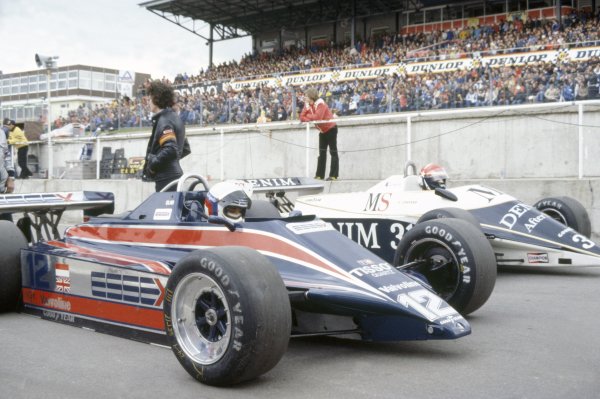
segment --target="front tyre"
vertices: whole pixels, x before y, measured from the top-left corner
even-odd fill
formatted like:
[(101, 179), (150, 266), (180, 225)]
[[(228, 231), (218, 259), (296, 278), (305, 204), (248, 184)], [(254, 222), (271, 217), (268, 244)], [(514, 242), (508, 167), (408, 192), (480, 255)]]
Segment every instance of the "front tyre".
[(419, 223), (406, 233), (398, 245), (394, 259), (394, 265), (406, 273), (412, 275), (430, 285), (433, 291), (463, 315), (470, 314), (479, 308), (487, 301), (493, 290), (496, 281), (497, 269), (495, 256), (490, 244), (481, 230), (464, 220), (448, 218), (442, 218)]
[(273, 368), (279, 361), (287, 349), (291, 328), (291, 310), (286, 288), (277, 270), (268, 259), (256, 251), (243, 247), (222, 247), (192, 252), (177, 263), (167, 283), (164, 307), (165, 328), (168, 340), (176, 357), (189, 374), (202, 383), (220, 386), (231, 385), (255, 378)]
[(586, 210), (582, 204), (573, 198), (565, 196), (561, 196), (557, 197), (551, 197), (545, 198), (535, 203), (534, 206), (538, 210), (559, 222), (569, 227), (588, 238), (591, 236), (591, 224), (589, 216)]

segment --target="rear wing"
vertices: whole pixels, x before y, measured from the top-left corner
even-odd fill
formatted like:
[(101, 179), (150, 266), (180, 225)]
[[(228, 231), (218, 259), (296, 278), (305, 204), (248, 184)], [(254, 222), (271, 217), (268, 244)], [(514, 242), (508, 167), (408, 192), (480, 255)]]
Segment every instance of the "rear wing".
[(291, 212), (294, 207), (292, 202), (286, 197), (286, 193), (291, 192), (301, 192), (305, 194), (318, 193), (324, 190), (324, 182), (315, 179), (303, 177), (286, 177), (282, 178), (272, 178), (250, 179), (242, 180), (253, 185), (253, 193), (264, 193), (271, 203), (275, 205), (280, 212)]
[(12, 194), (0, 195), (0, 213), (31, 212), (46, 212), (56, 210), (85, 210), (87, 215), (97, 215), (103, 213), (112, 213), (114, 210), (114, 194), (109, 192), (102, 192), (81, 191), (77, 192), (34, 193), (22, 194)]
[[(43, 238), (42, 232), (46, 232), (46, 238), (59, 238), (58, 225), (63, 212), (67, 210), (83, 210), (85, 216), (97, 216), (101, 214), (114, 213), (114, 194), (110, 192), (79, 191), (79, 192), (36, 193), (0, 195), (0, 213), (24, 213), (28, 224), (36, 231), (38, 241)], [(22, 231), (26, 236), (31, 242), (31, 231)], [(31, 220), (30, 214), (35, 218)]]

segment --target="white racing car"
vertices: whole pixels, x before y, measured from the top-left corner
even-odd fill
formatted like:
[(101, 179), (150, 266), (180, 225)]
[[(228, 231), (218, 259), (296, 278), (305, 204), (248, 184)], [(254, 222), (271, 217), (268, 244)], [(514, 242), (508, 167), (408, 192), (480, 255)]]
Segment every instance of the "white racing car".
[[(591, 228), (587, 212), (580, 203), (569, 197), (557, 197), (542, 199), (532, 206), (498, 190), (480, 185), (471, 185), (447, 189), (443, 188), (423, 189), (423, 182), (413, 163), (408, 163), (404, 175), (391, 176), (363, 192), (308, 195), (298, 197), (293, 205), (282, 192), (296, 189), (296, 187), (274, 187), (267, 195), (282, 212), (294, 210), (306, 215), (313, 214), (329, 222), (343, 234), (405, 271), (427, 283), (449, 303), (456, 305), (456, 298), (475, 281), (483, 277), (477, 272), (491, 269), (485, 265), (468, 264), (468, 257), (452, 248), (457, 237), (446, 230), (436, 230), (421, 222), (440, 218), (461, 219), (474, 226), (486, 236), (493, 250), (496, 265), (510, 265), (543, 267), (570, 266), (600, 266), (600, 247), (589, 239)], [(464, 241), (473, 239), (463, 235)]]

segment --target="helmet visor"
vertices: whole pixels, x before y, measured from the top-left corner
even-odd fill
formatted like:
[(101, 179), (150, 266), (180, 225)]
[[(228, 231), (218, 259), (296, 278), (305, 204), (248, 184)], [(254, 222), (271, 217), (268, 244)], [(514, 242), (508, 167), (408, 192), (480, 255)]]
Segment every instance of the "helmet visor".
[(227, 217), (231, 219), (236, 220), (243, 218), (245, 214), (246, 209), (238, 206), (232, 205), (225, 207), (226, 208), (222, 211), (226, 217)]

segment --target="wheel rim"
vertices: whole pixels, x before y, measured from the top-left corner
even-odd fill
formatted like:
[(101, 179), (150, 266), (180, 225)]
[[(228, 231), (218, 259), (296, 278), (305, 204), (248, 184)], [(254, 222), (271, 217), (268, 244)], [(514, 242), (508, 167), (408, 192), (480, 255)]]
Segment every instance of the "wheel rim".
[(568, 226), (567, 221), (563, 214), (551, 208), (546, 208), (544, 209), (539, 209), (540, 211), (541, 212), (560, 223)]
[(174, 331), (179, 344), (188, 357), (200, 364), (207, 365), (217, 362), (225, 353), (231, 339), (231, 326), (229, 314), (229, 307), (222, 290), (214, 279), (200, 273), (193, 273), (186, 276), (180, 281), (175, 290), (172, 307), (172, 316)]
[(406, 254), (405, 263), (415, 262), (415, 266), (402, 270), (421, 278), (425, 278), (427, 282), (437, 294), (437, 295), (448, 302), (455, 294), (461, 282), (461, 266), (457, 258), (452, 251), (445, 243), (438, 240), (430, 239), (425, 239), (416, 242), (409, 248)]

